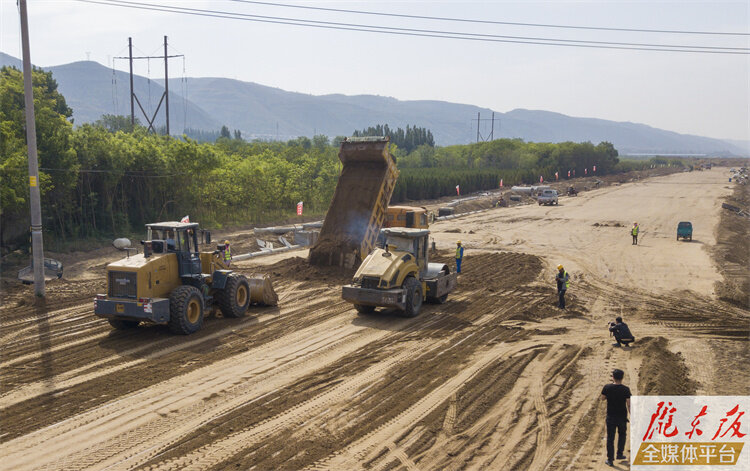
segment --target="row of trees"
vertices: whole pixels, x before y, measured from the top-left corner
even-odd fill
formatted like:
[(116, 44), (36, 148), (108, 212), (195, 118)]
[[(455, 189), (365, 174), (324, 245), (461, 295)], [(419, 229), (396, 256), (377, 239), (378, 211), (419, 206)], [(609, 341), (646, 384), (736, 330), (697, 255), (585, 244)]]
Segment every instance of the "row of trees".
[(391, 129), (387, 124), (383, 125), (379, 125), (369, 127), (360, 131), (355, 130), (353, 136), (357, 137), (374, 136), (388, 136), (391, 142), (408, 154), (420, 146), (434, 147), (434, 137), (429, 129), (406, 125), (406, 130), (399, 127), (395, 130)]
[[(341, 167), (336, 153), (342, 136), (330, 142), (327, 136), (301, 137), (285, 142), (245, 142), (239, 133), (223, 128), (213, 143), (202, 143), (185, 136), (180, 139), (146, 132), (145, 128), (123, 116), (104, 116), (98, 122), (74, 128), (69, 118), (73, 115), (50, 72), (33, 71), (43, 215), (47, 241), (120, 235), (142, 230), (143, 223), (178, 219), (185, 215), (214, 228), (227, 224), (268, 223), (293, 215), (297, 201), (304, 201), (306, 214), (323, 214), (331, 201)], [(501, 177), (506, 185), (537, 182), (540, 175), (550, 181), (558, 170), (561, 177), (571, 168), (581, 177), (584, 169), (597, 165), (598, 175), (632, 169), (618, 161), (616, 149), (609, 143), (527, 143), (514, 138), (463, 146), (434, 147), (429, 130), (410, 126), (394, 133), (392, 149), (401, 171), (392, 202), (453, 195), (458, 184), (463, 193), (496, 188)], [(25, 137), (23, 82), (21, 72), (13, 68), (0, 69), (0, 237), (4, 249), (28, 242), (28, 176)], [(387, 134), (392, 131), (386, 126), (377, 126), (361, 133)], [(648, 166), (649, 162), (638, 162), (635, 166)]]
[[(68, 119), (72, 114), (50, 73), (35, 69), (33, 78), (37, 126), (43, 221), (48, 241), (118, 235), (142, 230), (143, 223), (177, 219), (185, 215), (212, 227), (234, 223), (261, 223), (293, 214), (296, 203), (303, 199), (306, 211), (323, 213), (330, 202), (339, 173), (337, 152), (324, 137), (302, 138), (285, 143), (244, 142), (239, 135), (219, 138), (216, 143), (200, 143), (188, 138), (179, 139), (148, 133), (141, 125), (129, 132), (114, 130), (129, 126), (129, 120), (109, 117), (95, 124), (87, 124), (74, 128)], [(25, 138), (24, 104), (22, 74), (14, 68), (3, 68), (0, 72), (0, 226), (3, 248), (28, 242), (28, 173)]]

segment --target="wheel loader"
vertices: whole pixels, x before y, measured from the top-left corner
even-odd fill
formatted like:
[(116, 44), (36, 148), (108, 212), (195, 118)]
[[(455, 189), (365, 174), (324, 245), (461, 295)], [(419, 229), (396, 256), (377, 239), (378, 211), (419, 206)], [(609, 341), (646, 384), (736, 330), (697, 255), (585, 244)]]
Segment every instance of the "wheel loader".
[[(225, 317), (238, 318), (245, 314), (250, 304), (276, 305), (277, 297), (267, 275), (249, 278), (230, 270), (220, 244), (215, 251), (200, 252), (198, 243), (199, 223), (164, 222), (146, 225), (147, 237), (143, 242), (143, 252), (107, 265), (107, 294), (97, 294), (94, 303), (94, 311), (97, 316), (104, 318), (116, 329), (129, 329), (138, 326), (140, 322), (168, 325), (172, 332), (186, 335), (198, 331), (202, 326), (205, 313), (218, 308)], [(206, 240), (210, 244), (210, 232)]]
[(426, 229), (410, 228), (387, 228), (381, 230), (384, 241), (382, 247), (375, 248), (363, 261), (354, 276), (352, 284), (344, 286), (342, 290), (342, 298), (346, 301), (353, 303), (357, 311), (362, 314), (373, 313), (376, 307), (396, 308), (404, 317), (414, 317), (418, 315), (424, 301), (435, 303), (445, 303), (449, 294), (457, 285), (457, 274), (450, 272), (448, 265), (428, 262), (428, 242), (430, 231)]

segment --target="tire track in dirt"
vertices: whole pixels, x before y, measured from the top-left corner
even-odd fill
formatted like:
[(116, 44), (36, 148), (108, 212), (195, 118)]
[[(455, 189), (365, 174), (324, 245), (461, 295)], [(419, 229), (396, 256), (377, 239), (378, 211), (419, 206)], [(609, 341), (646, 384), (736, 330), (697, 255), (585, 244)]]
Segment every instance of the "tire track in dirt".
[(536, 341), (520, 341), (513, 344), (500, 343), (476, 356), (473, 362), (468, 365), (447, 381), (437, 386), (413, 405), (390, 421), (329, 458), (309, 466), (307, 469), (355, 469), (359, 463), (371, 460), (380, 454), (383, 443), (387, 443), (391, 437), (398, 435), (399, 430), (406, 430), (412, 427), (433, 410), (446, 401), (464, 384), (469, 381), (486, 367), (500, 358), (505, 358), (523, 349), (536, 346)]
[[(213, 332), (201, 332), (193, 340), (169, 335), (164, 339), (171, 353), (159, 348), (155, 349), (149, 343), (139, 346), (146, 348), (144, 355), (159, 358), (157, 364), (163, 372), (156, 376), (163, 381), (189, 372), (202, 366), (194, 360), (186, 362), (180, 360), (180, 353), (184, 352), (190, 358), (200, 358), (203, 365), (217, 360), (222, 361), (233, 354), (249, 351), (248, 345), (261, 346), (267, 342), (294, 331), (299, 327), (300, 320), (295, 316), (306, 310), (304, 305), (298, 305), (281, 316), (272, 315), (262, 324), (258, 324), (258, 318), (246, 318), (241, 323), (246, 329), (238, 330), (236, 325)], [(89, 409), (108, 402), (107, 397), (121, 397), (147, 387), (141, 377), (146, 375), (146, 382), (150, 378), (154, 363), (143, 362), (124, 370), (115, 365), (106, 372), (111, 373), (113, 368), (118, 369), (117, 381), (113, 383), (109, 380), (110, 375), (101, 375), (94, 379), (54, 394), (54, 400), (50, 400), (49, 394), (28, 399), (2, 412), (9, 416), (24, 417), (24, 421), (9, 429), (14, 436), (31, 428), (37, 423), (36, 427), (48, 425), (71, 416), (74, 412), (64, 413), (75, 405), (85, 399)], [(324, 301), (317, 303), (318, 308), (309, 312), (307, 318), (310, 322), (323, 321), (347, 311), (350, 305), (342, 302), (332, 304)], [(216, 344), (221, 336), (230, 334), (235, 343), (227, 342)], [(164, 359), (168, 362), (179, 361), (173, 368), (162, 368)], [(41, 417), (36, 412), (41, 409), (49, 412)], [(204, 350), (201, 354), (192, 353), (196, 349)], [(49, 389), (58, 389), (55, 384), (50, 384)], [(106, 390), (109, 396), (102, 396), (102, 390)], [(111, 358), (119, 358), (118, 354)], [(22, 425), (23, 429), (17, 430)]]
[(332, 404), (343, 400), (356, 394), (357, 390), (366, 388), (368, 384), (398, 363), (408, 360), (424, 348), (424, 343), (412, 340), (408, 345), (400, 344), (401, 350), (396, 354), (349, 378), (319, 395), (261, 423), (200, 448), (183, 457), (175, 459), (147, 468), (151, 470), (181, 470), (208, 469), (223, 462), (243, 449), (270, 437), (276, 433), (295, 424), (304, 422)]
[[(435, 357), (451, 353), (452, 348), (463, 348), (465, 339), (471, 341), (473, 335), (466, 336), (467, 338), (455, 337), (460, 334), (461, 329), (471, 328), (471, 324), (464, 323), (454, 327), (455, 321), (450, 313), (457, 311), (462, 311), (460, 304), (454, 305), (449, 303), (438, 307), (438, 311), (420, 316), (418, 322), (411, 324), (408, 330), (398, 331), (393, 335), (388, 337), (377, 346), (371, 346), (379, 352), (385, 349), (400, 351), (404, 343), (419, 341), (423, 346), (418, 348), (422, 351), (422, 356), (409, 358), (405, 360), (419, 362), (418, 358), (422, 358), (430, 355), (425, 353), (441, 347), (444, 342), (451, 342), (451, 347), (442, 349)], [(231, 430), (236, 430), (236, 425), (242, 422), (242, 417), (245, 416), (252, 425), (247, 428), (249, 434), (256, 432), (254, 428), (259, 425), (252, 420), (254, 414), (252, 409), (235, 415), (231, 422), (233, 426)], [(181, 457), (186, 454), (197, 455), (206, 454), (205, 450), (195, 451), (197, 447), (189, 447), (187, 440), (181, 451), (170, 451), (169, 455)], [(199, 431), (190, 438), (190, 442), (200, 443), (202, 435), (211, 434), (211, 440), (206, 440), (210, 443), (220, 439), (215, 436), (215, 428), (207, 428), (208, 432)], [(233, 454), (243, 448), (253, 448), (253, 440), (242, 440), (234, 446), (221, 444), (224, 450), (230, 448)], [(388, 393), (387, 397), (378, 397), (377, 404), (397, 403), (400, 399), (397, 391), (394, 396), (390, 397), (393, 392), (388, 388), (382, 391)], [(264, 439), (262, 447), (269, 448), (268, 443), (282, 443), (290, 439), (286, 437), (282, 438), (277, 437), (272, 439)], [(329, 381), (336, 383), (340, 381), (333, 378), (340, 378), (343, 373), (345, 377), (348, 373), (344, 368), (344, 372), (334, 372)], [(315, 422), (316, 414), (312, 411), (309, 418), (304, 419), (305, 424)], [(378, 387), (367, 393), (380, 394), (382, 387), (377, 383)], [(390, 321), (386, 319), (380, 319), (377, 323), (384, 326)], [(369, 321), (374, 321), (380, 316), (364, 316)], [(327, 409), (338, 410), (334, 405), (328, 405)], [(264, 457), (274, 450), (264, 450)], [(275, 467), (279, 464), (265, 464), (263, 466)], [(351, 419), (345, 419), (348, 425), (352, 425)], [(365, 391), (363, 390), (353, 396), (357, 397)], [(283, 435), (283, 431), (276, 431), (275, 433)], [(260, 452), (256, 450), (251, 452), (256, 455)], [(236, 466), (251, 466), (247, 464), (240, 464)], [(283, 408), (279, 414), (285, 413)], [(397, 388), (402, 391), (404, 386)], [(356, 363), (356, 356), (352, 361)], [(439, 336), (434, 334), (442, 332)], [(364, 389), (367, 390), (375, 384)], [(460, 295), (455, 298), (460, 300)], [(284, 400), (289, 403), (289, 398)], [(358, 415), (356, 420), (361, 420)], [(153, 466), (163, 465), (158, 463)], [(488, 332), (496, 328), (492, 327)], [(219, 437), (222, 431), (218, 431)], [(487, 301), (492, 302), (492, 298)]]
[[(234, 321), (228, 326), (220, 329), (218, 324), (210, 326), (203, 331), (214, 330), (213, 332), (204, 332), (192, 338), (171, 335), (162, 329), (157, 332), (152, 332), (143, 327), (132, 331), (113, 331), (105, 321), (97, 318), (97, 322), (104, 324), (108, 330), (102, 336), (118, 335), (118, 349), (114, 353), (106, 352), (107, 356), (101, 357), (102, 349), (84, 349), (88, 355), (80, 355), (78, 350), (53, 357), (55, 371), (64, 370), (51, 377), (45, 377), (35, 381), (26, 376), (16, 377), (4, 374), (5, 383), (16, 382), (22, 384), (21, 387), (11, 390), (0, 396), (0, 410), (41, 395), (66, 389), (154, 360), (181, 350), (188, 350), (205, 343), (219, 340), (231, 333), (244, 328), (266, 325), (291, 317), (302, 308), (276, 314), (263, 314)], [(40, 358), (46, 354), (53, 354), (66, 349), (62, 346), (76, 347), (83, 342), (90, 342), (99, 339), (99, 335), (52, 347), (35, 355)], [(73, 363), (83, 365), (72, 369), (66, 369), (68, 356)], [(11, 365), (28, 358), (21, 357), (5, 362)], [(114, 362), (118, 363), (108, 367), (101, 367)], [(342, 303), (338, 303), (341, 308), (348, 307)], [(322, 309), (330, 309), (327, 303)], [(137, 359), (128, 361), (132, 356)]]
[[(44, 445), (46, 465), (56, 469), (58, 461), (78, 463), (78, 467), (104, 467), (120, 463), (138, 456), (142, 460), (148, 457), (141, 444), (147, 444), (151, 454), (156, 454), (162, 447), (206, 422), (226, 413), (248, 401), (268, 393), (308, 372), (311, 362), (324, 365), (387, 334), (351, 325), (341, 325), (340, 319), (333, 319), (299, 331), (282, 339), (159, 384), (135, 394), (77, 416), (67, 421), (1, 445), (0, 449), (14, 469), (28, 469), (40, 467), (39, 457), (35, 460), (29, 451)], [(81, 448), (79, 442), (81, 434), (92, 434), (98, 437), (96, 446)], [(52, 443), (48, 441), (50, 437), (56, 437)], [(283, 348), (293, 344), (294, 349)]]

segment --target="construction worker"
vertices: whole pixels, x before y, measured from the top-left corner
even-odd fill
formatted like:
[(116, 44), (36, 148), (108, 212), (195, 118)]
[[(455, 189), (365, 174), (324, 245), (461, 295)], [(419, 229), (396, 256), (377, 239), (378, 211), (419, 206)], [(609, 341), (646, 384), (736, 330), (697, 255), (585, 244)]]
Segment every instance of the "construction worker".
[(639, 230), (639, 226), (637, 222), (634, 222), (631, 230), (631, 234), (633, 239), (632, 245), (637, 245), (638, 234)]
[(618, 436), (617, 451), (616, 460), (625, 460), (624, 451), (626, 440), (627, 426), (630, 403), (631, 392), (629, 388), (622, 384), (624, 373), (621, 369), (614, 369), (612, 372), (612, 383), (605, 385), (602, 390), (601, 395), (601, 399), (607, 401), (606, 425), (606, 442), (607, 458), (605, 462), (609, 467), (614, 465), (615, 451), (614, 440), (616, 432)]
[(464, 252), (464, 249), (460, 240), (457, 241), (456, 254), (456, 261), (457, 273), (460, 274), (461, 272), (461, 265)]
[(226, 265), (229, 266), (231, 261), (231, 255), (230, 242), (227, 240), (225, 240), (224, 245), (224, 260)]
[(615, 338), (617, 343), (613, 346), (620, 346), (624, 345), (628, 348), (630, 343), (634, 342), (634, 338), (626, 323), (623, 322), (622, 317), (617, 317), (614, 322), (610, 322), (609, 326), (609, 330)]
[(569, 285), (569, 276), (564, 269), (563, 265), (559, 264), (557, 268), (558, 269), (558, 273), (556, 277), (557, 286), (559, 301), (557, 306), (561, 309), (565, 309), (565, 294)]

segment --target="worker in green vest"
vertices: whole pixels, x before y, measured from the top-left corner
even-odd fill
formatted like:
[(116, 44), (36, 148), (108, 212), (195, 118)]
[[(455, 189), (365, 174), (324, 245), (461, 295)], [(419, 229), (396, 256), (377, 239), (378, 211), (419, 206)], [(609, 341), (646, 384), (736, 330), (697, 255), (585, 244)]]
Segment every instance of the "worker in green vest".
[(565, 294), (569, 285), (569, 276), (561, 263), (558, 267), (558, 273), (556, 277), (557, 287), (559, 299), (558, 307), (561, 309), (565, 309)]
[(226, 265), (229, 266), (231, 261), (231, 255), (230, 242), (227, 240), (225, 240), (224, 245), (224, 260)]
[(464, 249), (460, 240), (458, 242), (457, 240), (456, 255), (456, 263), (457, 273), (461, 274), (461, 265), (464, 252)]
[(638, 234), (639, 230), (639, 226), (637, 222), (634, 222), (631, 230), (631, 234), (633, 239), (632, 245), (637, 245)]

